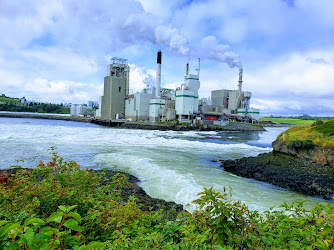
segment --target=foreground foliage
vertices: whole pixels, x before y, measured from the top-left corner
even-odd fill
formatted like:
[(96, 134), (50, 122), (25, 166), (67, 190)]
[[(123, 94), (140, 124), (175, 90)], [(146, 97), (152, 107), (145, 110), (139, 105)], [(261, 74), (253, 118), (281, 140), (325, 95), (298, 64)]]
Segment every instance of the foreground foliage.
[(303, 208), (302, 203), (290, 204), (284, 204), (279, 211), (273, 209), (260, 215), (257, 211), (250, 211), (244, 204), (231, 200), (229, 192), (219, 193), (210, 188), (200, 193), (198, 199), (193, 202), (198, 205), (198, 210), (191, 214), (185, 211), (176, 216), (163, 210), (157, 211), (143, 211), (133, 195), (126, 201), (122, 199), (121, 192), (126, 185), (130, 185), (123, 174), (118, 174), (110, 179), (106, 179), (103, 174), (98, 174), (87, 169), (80, 169), (79, 165), (72, 161), (66, 162), (54, 152), (51, 161), (46, 164), (41, 162), (35, 169), (28, 170), (20, 169), (12, 174), (0, 174), (0, 249), (159, 249), (334, 249), (334, 207), (330, 204), (320, 204), (309, 211)]

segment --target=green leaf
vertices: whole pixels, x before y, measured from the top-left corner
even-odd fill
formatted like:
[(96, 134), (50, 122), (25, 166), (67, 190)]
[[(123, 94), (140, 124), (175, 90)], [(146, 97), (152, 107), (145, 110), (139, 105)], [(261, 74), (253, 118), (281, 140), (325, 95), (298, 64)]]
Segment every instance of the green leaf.
[(79, 214), (75, 212), (69, 212), (68, 215), (68, 217), (72, 217), (80, 223), (81, 222), (81, 218), (80, 214)]
[(41, 233), (48, 233), (49, 232), (53, 233), (57, 232), (57, 229), (55, 228), (51, 228), (53, 227), (45, 226), (47, 227), (43, 227), (38, 231)]
[(319, 240), (316, 240), (318, 241), (314, 243), (313, 246), (315, 246), (319, 248), (320, 249), (326, 249), (326, 245), (323, 241)]
[(325, 236), (326, 235), (334, 229), (330, 226), (328, 225), (326, 225), (323, 230), (319, 235), (321, 236)]
[(24, 225), (27, 225), (25, 226), (32, 224), (36, 227), (38, 226), (45, 225), (45, 223), (42, 219), (36, 218), (29, 218), (25, 221)]
[(90, 243), (86, 246), (84, 245), (79, 248), (82, 249), (86, 249), (84, 250), (93, 249), (105, 249), (106, 245), (105, 247), (105, 243), (99, 242), (92, 242)]
[(65, 206), (61, 205), (57, 207), (60, 209), (65, 213), (67, 212), (67, 208)]
[(74, 206), (70, 206), (67, 210), (67, 212), (69, 212), (78, 206), (79, 205), (72, 205)]
[[(24, 233), (26, 234), (20, 234), (18, 235), (23, 241), (29, 250), (32, 246), (34, 237), (34, 232), (32, 230), (28, 230)], [(29, 227), (28, 229), (30, 229)]]
[(0, 226), (2, 226), (7, 223), (9, 222), (7, 220), (3, 220), (1, 221), (0, 222)]
[(316, 223), (317, 225), (321, 224), (324, 220), (324, 219), (320, 217), (316, 219)]
[(12, 230), (17, 228), (21, 227), (21, 225), (17, 223), (10, 223), (1, 228), (0, 233), (0, 237), (4, 236), (5, 235)]
[(83, 230), (78, 226), (78, 222), (75, 220), (71, 219), (66, 221), (65, 220), (64, 226), (73, 230), (81, 232)]
[(51, 237), (47, 235), (42, 233), (39, 233), (34, 236), (34, 240), (35, 244), (37, 242), (48, 241), (52, 238)]
[(64, 213), (60, 211), (58, 211), (54, 213), (50, 215), (50, 216), (47, 221), (50, 222), (54, 221), (55, 222), (60, 223), (62, 219), (62, 217)]
[[(17, 241), (13, 242), (10, 242), (6, 244), (6, 248), (4, 248), (4, 249), (10, 249), (8, 250), (12, 249), (15, 250), (20, 248), (20, 246)], [(3, 249), (3, 248), (1, 248), (2, 247), (4, 246), (0, 245), (0, 248), (1, 249)]]

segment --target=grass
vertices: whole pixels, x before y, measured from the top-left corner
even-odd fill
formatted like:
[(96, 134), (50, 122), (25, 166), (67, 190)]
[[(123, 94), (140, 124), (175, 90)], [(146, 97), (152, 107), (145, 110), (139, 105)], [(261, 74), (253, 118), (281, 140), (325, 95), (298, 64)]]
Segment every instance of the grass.
[(274, 123), (282, 123), (294, 125), (302, 125), (311, 124), (315, 121), (313, 120), (305, 120), (289, 118), (275, 118), (267, 117), (263, 117), (259, 119), (261, 120), (259, 121), (270, 121)]
[(13, 103), (19, 103), (21, 102), (19, 98), (12, 98), (0, 96), (0, 102)]
[(309, 140), (313, 142), (313, 144), (318, 146), (334, 148), (334, 120), (331, 120), (318, 125), (314, 124), (315, 125), (308, 124), (300, 126), (293, 127), (282, 133), (278, 137), (279, 142), (284, 142), (289, 145), (290, 144), (297, 141), (305, 141)]

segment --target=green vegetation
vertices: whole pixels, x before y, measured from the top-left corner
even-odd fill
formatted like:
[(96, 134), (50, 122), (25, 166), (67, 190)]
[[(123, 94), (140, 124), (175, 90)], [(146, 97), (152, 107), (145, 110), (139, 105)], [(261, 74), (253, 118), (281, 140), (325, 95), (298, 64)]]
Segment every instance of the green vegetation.
[(61, 105), (56, 104), (36, 103), (31, 103), (28, 105), (21, 105), (23, 104), (18, 105), (13, 103), (6, 103), (1, 105), (0, 106), (0, 111), (22, 112), (45, 113), (50, 113), (65, 114), (69, 114), (70, 112), (70, 108), (68, 107), (64, 107)]
[(311, 124), (315, 121), (313, 120), (306, 120), (291, 118), (281, 118), (267, 117), (263, 117), (259, 119), (261, 120), (259, 121), (270, 121), (274, 123), (281, 123), (295, 125), (300, 125)]
[(257, 211), (250, 211), (243, 203), (231, 201), (229, 191), (220, 194), (212, 189), (205, 189), (194, 202), (198, 206), (198, 210), (191, 214), (184, 211), (176, 215), (170, 211), (143, 211), (133, 195), (124, 201), (119, 194), (129, 185), (124, 174), (118, 174), (108, 180), (103, 173), (98, 174), (87, 169), (82, 169), (73, 161), (67, 162), (53, 152), (51, 161), (46, 164), (42, 162), (34, 169), (27, 170), (18, 168), (16, 172), (11, 174), (3, 173), (0, 177), (0, 249), (332, 249), (334, 245), (334, 206), (328, 203), (320, 204), (309, 211), (304, 209), (302, 203), (282, 205), (279, 211), (272, 209), (260, 215)]
[(0, 97), (0, 111), (22, 112), (43, 113), (49, 113), (66, 114), (70, 114), (70, 109), (69, 107), (65, 107), (62, 105), (55, 104), (41, 103), (21, 103), (21, 100), (18, 98), (14, 98), (6, 97), (3, 93)]
[(277, 138), (280, 143), (285, 143), (290, 146), (296, 149), (310, 148), (315, 145), (319, 146), (324, 147), (334, 148), (334, 120), (330, 120), (325, 122), (321, 121), (314, 122), (313, 124), (304, 125), (304, 126), (293, 127), (282, 133)]
[(20, 104), (21, 102), (19, 98), (14, 98), (6, 97), (3, 93), (0, 97), (0, 104), (1, 102), (6, 103), (13, 103)]

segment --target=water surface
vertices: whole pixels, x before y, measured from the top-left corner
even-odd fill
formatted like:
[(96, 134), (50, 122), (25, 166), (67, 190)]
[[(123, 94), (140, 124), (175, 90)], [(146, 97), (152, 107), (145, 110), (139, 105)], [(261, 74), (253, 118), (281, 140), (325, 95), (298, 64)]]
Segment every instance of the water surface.
[(22, 167), (35, 167), (40, 160), (47, 161), (50, 157), (50, 146), (56, 146), (58, 153), (66, 160), (76, 160), (82, 167), (103, 168), (113, 168), (116, 164), (118, 169), (123, 170), (136, 176), (143, 182), (139, 183), (147, 193), (153, 197), (164, 199), (186, 205), (196, 198), (198, 193), (203, 191), (203, 187), (213, 187), (218, 191), (222, 191), (226, 187), (232, 190), (233, 199), (240, 200), (245, 203), (252, 209), (263, 211), (272, 206), (277, 206), (285, 202), (290, 202), (305, 199), (308, 206), (324, 200), (318, 198), (310, 197), (276, 187), (270, 184), (240, 177), (224, 171), (220, 166), (219, 160), (240, 158), (246, 156), (255, 156), (261, 153), (272, 151), (271, 142), (287, 128), (267, 128), (267, 132), (201, 132), (189, 131), (185, 132), (121, 129), (105, 127), (92, 124), (66, 121), (14, 118), (0, 118), (0, 169), (16, 164), (16, 160), (23, 159)]

